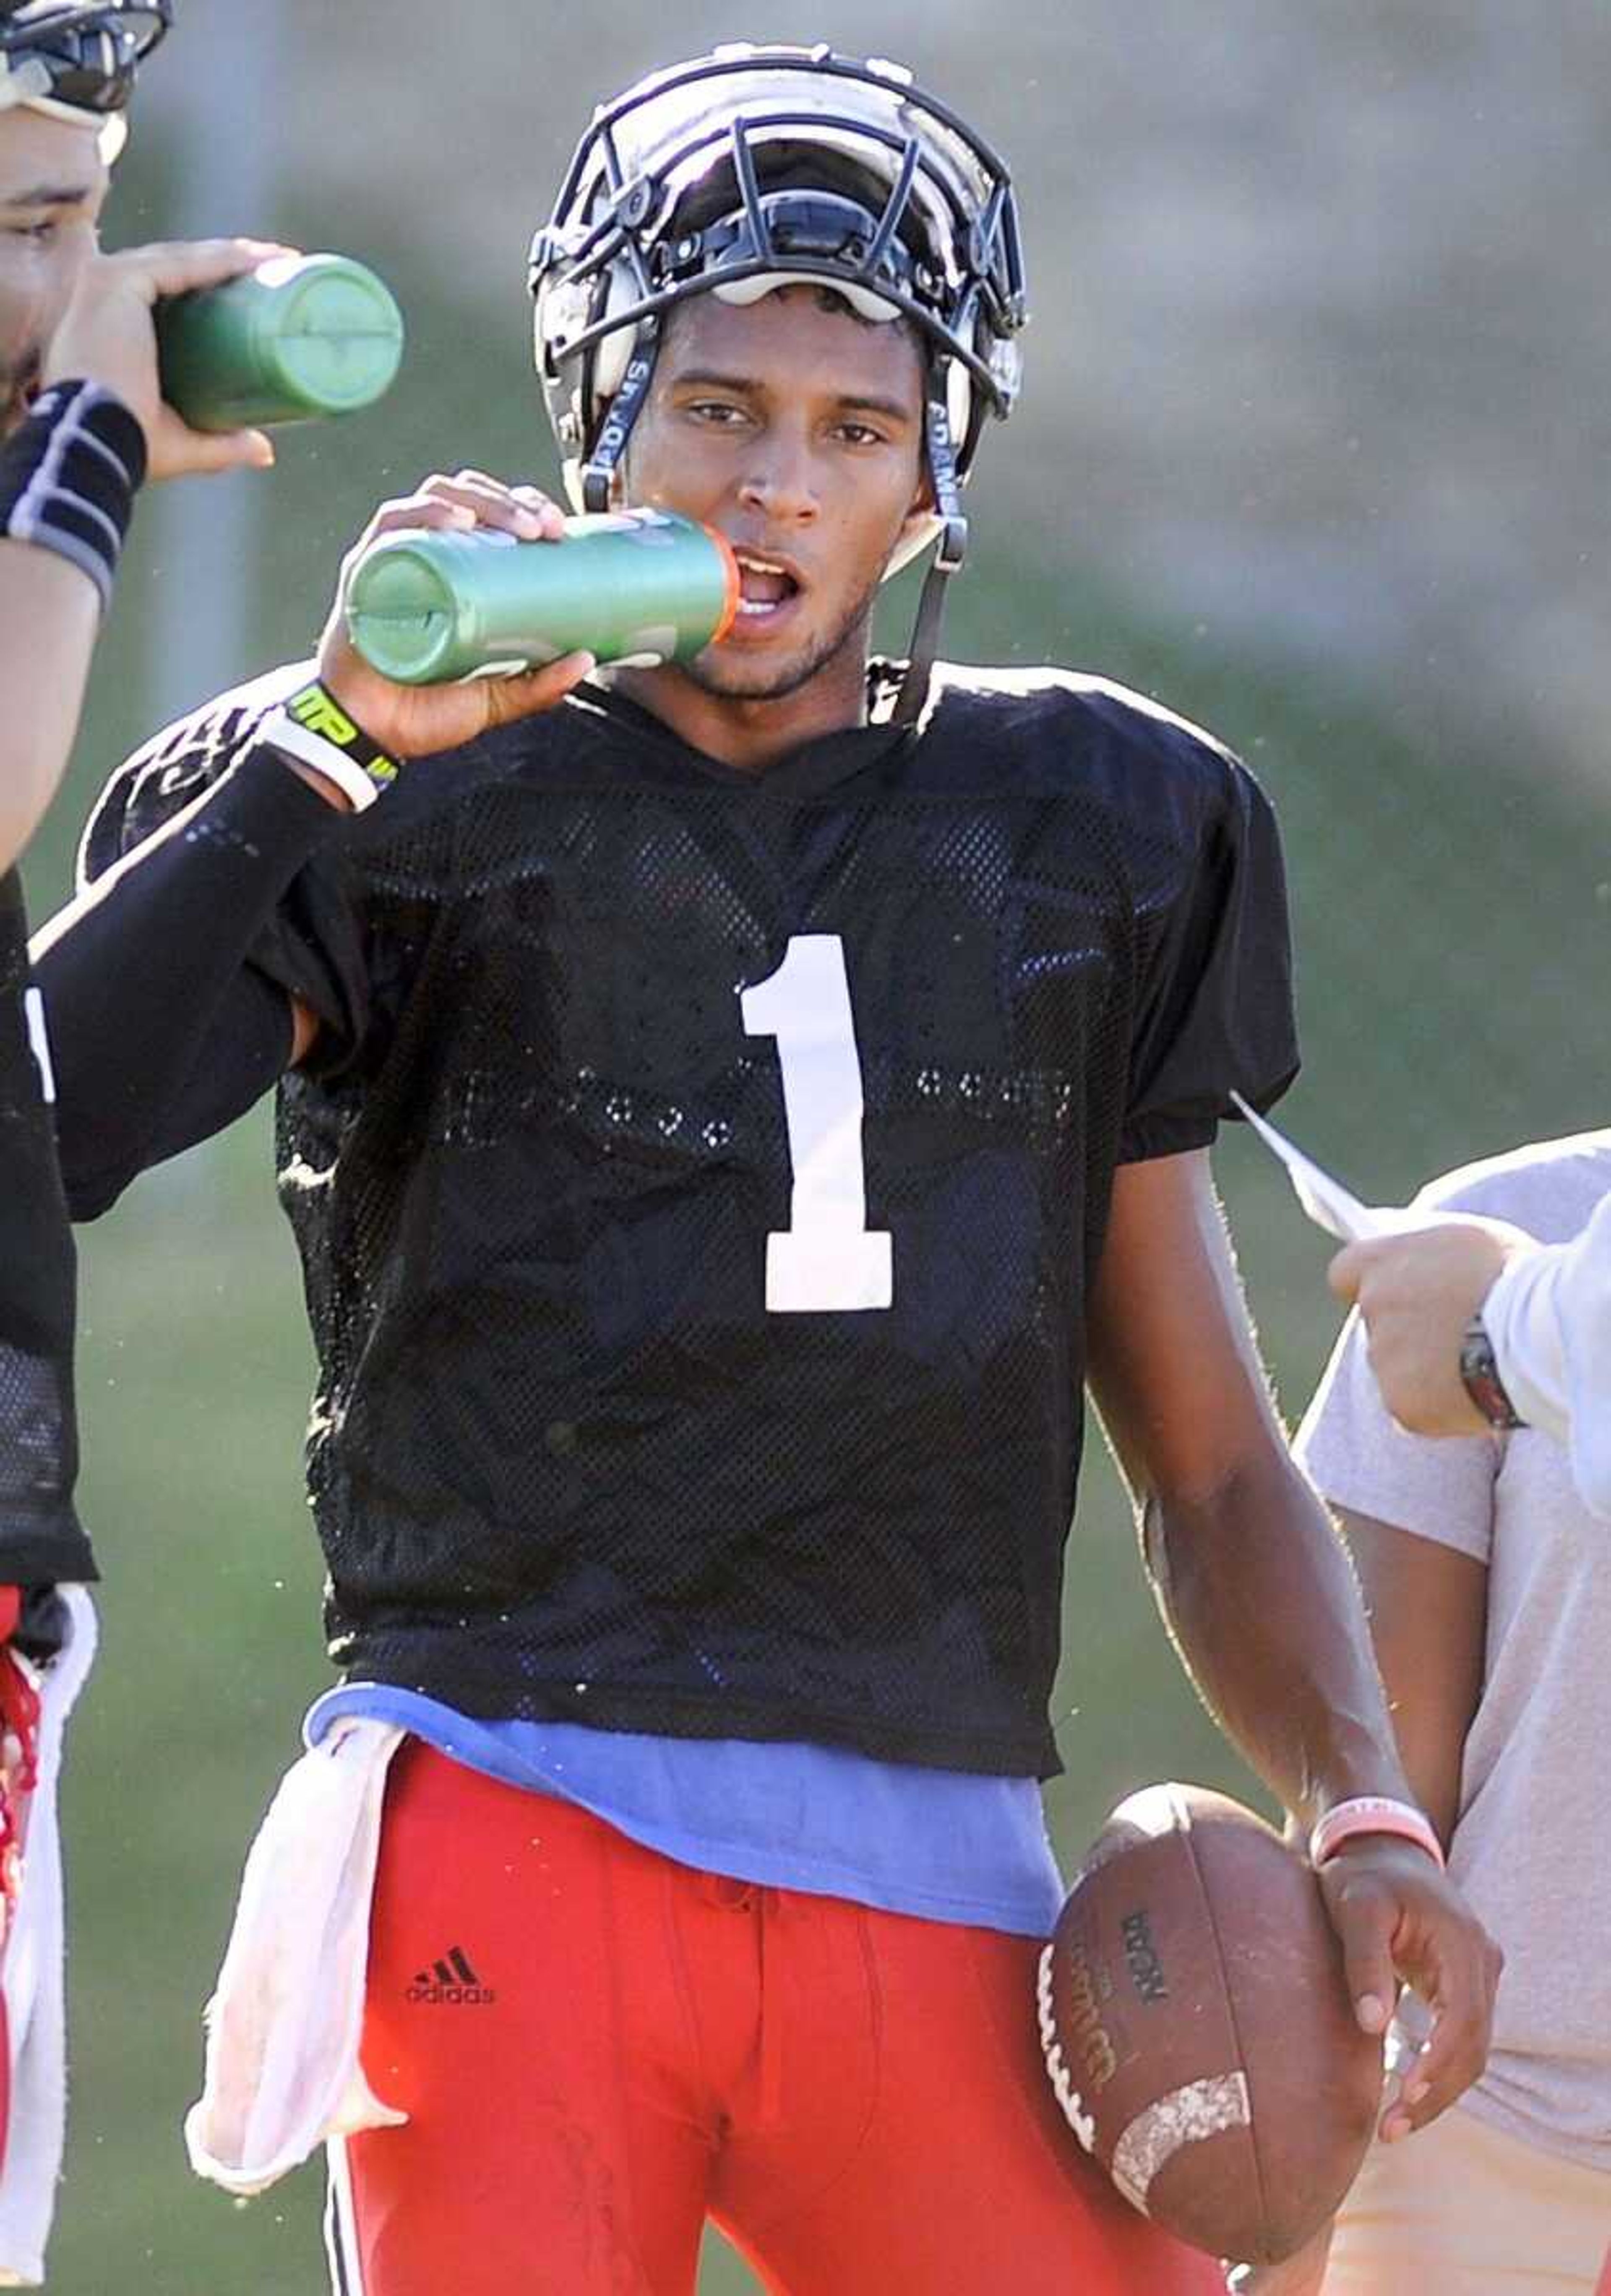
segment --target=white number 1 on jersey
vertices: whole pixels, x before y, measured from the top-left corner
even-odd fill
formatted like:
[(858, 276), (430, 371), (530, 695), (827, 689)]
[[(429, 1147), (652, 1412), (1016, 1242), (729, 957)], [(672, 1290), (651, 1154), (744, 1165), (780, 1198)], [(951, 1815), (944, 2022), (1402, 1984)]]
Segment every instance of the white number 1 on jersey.
[(793, 1175), (790, 1227), (768, 1235), (766, 1306), (771, 1313), (887, 1309), (892, 1305), (892, 1252), (891, 1234), (867, 1231), (862, 1131), (864, 1100), (842, 942), (836, 934), (793, 936), (777, 972), (739, 994), (746, 1034), (777, 1039)]

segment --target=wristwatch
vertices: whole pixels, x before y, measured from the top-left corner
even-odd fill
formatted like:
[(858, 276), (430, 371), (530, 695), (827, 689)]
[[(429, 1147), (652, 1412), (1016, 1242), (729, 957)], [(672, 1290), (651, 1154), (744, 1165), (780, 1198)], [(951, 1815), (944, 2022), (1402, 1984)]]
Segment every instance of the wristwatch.
[(1488, 1423), (1497, 1430), (1514, 1430), (1525, 1425), (1503, 1385), (1490, 1338), (1480, 1311), (1472, 1316), (1463, 1333), (1459, 1360), (1461, 1380), (1471, 1400)]

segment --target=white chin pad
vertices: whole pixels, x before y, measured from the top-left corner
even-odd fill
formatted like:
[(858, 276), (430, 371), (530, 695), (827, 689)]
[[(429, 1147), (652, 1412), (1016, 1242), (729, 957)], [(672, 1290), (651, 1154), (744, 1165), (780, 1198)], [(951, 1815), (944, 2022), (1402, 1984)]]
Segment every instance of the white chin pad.
[(624, 377), (629, 361), (637, 339), (637, 328), (621, 327), (600, 339), (595, 355), (593, 388), (596, 402), (601, 405), (613, 398)]
[(773, 291), (803, 284), (817, 284), (842, 297), (861, 318), (881, 324), (901, 316), (895, 306), (866, 287), (834, 276), (801, 272), (763, 273), (736, 281), (716, 283), (711, 290), (719, 299), (742, 308), (754, 304)]
[(973, 390), (972, 378), (967, 369), (959, 359), (949, 360), (947, 381), (948, 416), (953, 447), (959, 455), (966, 447), (972, 418)]
[(942, 522), (936, 515), (929, 514), (921, 519), (897, 546), (881, 578), (886, 581), (904, 570), (939, 539), (942, 531)]

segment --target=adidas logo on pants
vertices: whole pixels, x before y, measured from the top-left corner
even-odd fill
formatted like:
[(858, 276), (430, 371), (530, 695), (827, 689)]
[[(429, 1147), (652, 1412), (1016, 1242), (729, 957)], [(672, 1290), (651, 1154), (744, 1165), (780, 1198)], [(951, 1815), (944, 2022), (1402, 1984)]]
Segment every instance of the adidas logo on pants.
[(431, 1967), (417, 1972), (405, 1993), (410, 2004), (473, 2006), (490, 2005), (496, 1999), (496, 1989), (483, 1985), (460, 1947), (454, 1946), (445, 1958), (435, 1962)]

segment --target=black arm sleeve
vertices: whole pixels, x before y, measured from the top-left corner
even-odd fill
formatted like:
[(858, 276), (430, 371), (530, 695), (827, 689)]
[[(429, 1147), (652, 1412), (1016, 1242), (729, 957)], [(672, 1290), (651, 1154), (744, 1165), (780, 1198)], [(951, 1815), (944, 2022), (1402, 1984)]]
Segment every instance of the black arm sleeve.
[[(292, 885), (341, 833), (347, 821), (268, 748), (250, 740), (239, 755), (160, 826), (113, 862), (104, 848), (139, 834), (142, 808), (132, 800), (121, 807), (121, 840), (92, 824), (84, 864), (93, 881), (36, 940), (35, 973), (43, 991), (56, 1081), (59, 1153), (70, 1209), (80, 1219), (103, 1211), (138, 1171), (219, 1128), (251, 1105), (282, 1073), (292, 1052), (292, 994), (302, 994), (340, 1029), (353, 1019), (311, 952), (296, 962)], [(170, 769), (161, 779), (170, 800), (187, 787)]]

